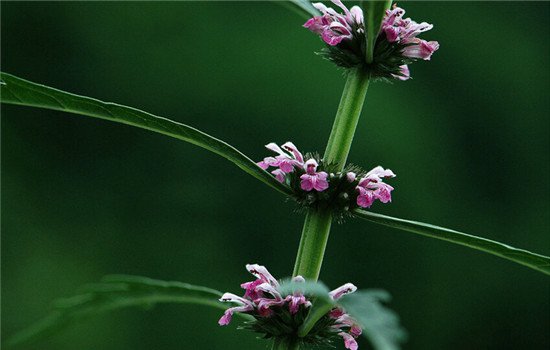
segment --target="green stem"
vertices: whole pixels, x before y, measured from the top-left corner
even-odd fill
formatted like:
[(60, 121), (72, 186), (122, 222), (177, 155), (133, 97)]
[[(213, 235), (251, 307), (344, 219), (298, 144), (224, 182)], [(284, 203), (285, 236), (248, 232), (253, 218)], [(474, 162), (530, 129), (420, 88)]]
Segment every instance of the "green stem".
[[(348, 72), (347, 79), (336, 115), (323, 160), (324, 164), (331, 164), (331, 170), (337, 172), (342, 171), (345, 165), (369, 84), (369, 74), (361, 69), (353, 69)], [(307, 211), (295, 265), (293, 276), (300, 275), (311, 282), (318, 279), (330, 231), (332, 216), (331, 211), (324, 209)]]
[(317, 211), (309, 210), (306, 215), (295, 265), (293, 275), (296, 276), (300, 275), (306, 279), (312, 281), (316, 281), (319, 275), (330, 230), (332, 219), (331, 211)]
[(310, 312), (304, 321), (304, 322), (300, 327), (298, 331), (298, 337), (305, 337), (311, 330), (315, 325), (319, 319), (320, 319), (330, 311), (335, 305), (326, 302), (319, 304), (320, 300), (316, 300), (313, 304)]
[(374, 48), (385, 12), (385, 11), (391, 7), (392, 0), (367, 0), (362, 5), (365, 16), (365, 27), (367, 32), (365, 37), (366, 39), (366, 63), (371, 64), (374, 59)]
[(366, 94), (369, 84), (369, 74), (361, 69), (355, 69), (349, 71), (347, 79), (342, 95), (326, 149), (323, 161), (327, 164), (336, 164), (336, 171), (341, 171), (345, 165), (361, 112)]

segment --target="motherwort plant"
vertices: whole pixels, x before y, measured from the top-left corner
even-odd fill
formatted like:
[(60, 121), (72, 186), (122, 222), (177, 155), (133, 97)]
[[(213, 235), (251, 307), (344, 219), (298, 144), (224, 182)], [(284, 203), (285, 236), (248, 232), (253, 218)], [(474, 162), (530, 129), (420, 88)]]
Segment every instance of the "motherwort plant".
[(294, 0), (295, 5), (310, 17), (302, 26), (320, 37), (324, 45), (318, 53), (343, 69), (346, 82), (324, 153), (302, 153), (294, 143), (269, 143), (265, 146), (271, 153), (257, 163), (230, 145), (194, 128), (132, 108), (73, 94), (27, 81), (6, 73), (1, 74), (1, 103), (51, 109), (108, 120), (142, 128), (192, 143), (224, 157), (252, 176), (297, 202), (305, 218), (293, 271), (289, 278), (280, 280), (273, 277), (263, 265), (251, 264), (245, 267), (256, 279), (240, 284), (245, 294), (221, 293), (212, 289), (176, 282), (166, 282), (131, 276), (110, 276), (82, 291), (81, 295), (59, 301), (53, 314), (37, 325), (14, 336), (9, 343), (13, 345), (35, 339), (75, 320), (98, 312), (136, 305), (148, 305), (161, 302), (196, 303), (225, 309), (217, 324), (224, 326), (237, 321), (233, 318), (239, 317), (240, 327), (255, 332), (271, 342), (273, 349), (297, 349), (343, 341), (345, 348), (353, 350), (358, 348), (357, 338), (364, 334), (376, 349), (396, 349), (406, 337), (397, 316), (382, 304), (390, 299), (388, 293), (377, 290), (357, 290), (355, 285), (348, 283), (331, 291), (318, 281), (332, 222), (356, 218), (459, 244), (493, 254), (550, 275), (550, 258), (490, 240), (427, 224), (376, 214), (366, 210), (382, 203), (390, 203), (396, 182), (394, 171), (377, 165), (368, 171), (357, 165), (348, 164), (347, 159), (370, 81), (404, 81), (410, 79), (410, 65), (417, 60), (429, 60), (439, 48), (439, 42), (420, 39), (421, 35), (433, 28), (432, 24), (405, 18), (405, 10), (387, 1), (365, 1), (362, 6), (347, 7), (339, 0), (332, 0), (335, 8), (319, 3), (312, 4), (303, 0)]

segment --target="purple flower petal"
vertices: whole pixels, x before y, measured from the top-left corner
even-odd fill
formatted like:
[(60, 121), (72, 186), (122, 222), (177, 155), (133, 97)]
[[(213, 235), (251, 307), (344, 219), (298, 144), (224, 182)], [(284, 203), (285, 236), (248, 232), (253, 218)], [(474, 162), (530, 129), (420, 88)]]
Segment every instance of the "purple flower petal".
[(318, 164), (315, 159), (312, 158), (305, 162), (305, 166), (307, 174), (312, 175), (314, 175), (318, 166)]
[(356, 291), (357, 287), (351, 283), (347, 283), (330, 292), (329, 295), (333, 300), (336, 300), (340, 298), (344, 295), (352, 293)]
[(264, 283), (261, 279), (257, 279), (257, 280), (241, 284), (241, 288), (246, 289), (244, 297), (253, 300), (263, 297), (263, 293), (262, 292), (257, 290), (257, 286), (263, 283)]
[(280, 155), (286, 155), (278, 145), (272, 142), (264, 146), (268, 149), (274, 152), (279, 154)]
[(378, 199), (383, 203), (386, 203), (391, 202), (391, 191), (395, 189), (391, 186), (387, 184), (383, 183), (379, 183), (377, 184), (378, 188), (374, 191), (374, 196)]
[(346, 349), (352, 350), (356, 350), (358, 349), (358, 345), (356, 340), (355, 339), (351, 334), (345, 332), (341, 332), (337, 334), (342, 337), (344, 341), (344, 345)]
[(301, 183), (300, 185), (301, 189), (308, 192), (314, 189), (319, 192), (326, 190), (330, 186), (327, 180), (328, 174), (325, 172), (321, 172), (317, 173), (316, 171), (318, 164), (314, 159), (309, 159), (305, 164), (306, 170), (306, 174), (300, 175)]
[(232, 318), (233, 310), (230, 308), (225, 311), (223, 316), (219, 319), (218, 323), (220, 326), (224, 326), (229, 324), (230, 323)]
[(290, 152), (294, 155), (294, 157), (299, 163), (303, 163), (304, 162), (302, 154), (292, 142), (289, 141), (282, 145), (282, 146), (284, 149)]
[(357, 205), (364, 208), (369, 208), (373, 203), (375, 199), (374, 193), (372, 190), (368, 190), (363, 187), (359, 186), (355, 187), (359, 192), (359, 194), (356, 201)]
[(300, 185), (301, 189), (308, 192), (312, 190), (314, 187), (313, 181), (312, 180), (312, 176), (307, 174), (305, 174), (300, 177), (301, 178), (301, 182)]
[(278, 282), (269, 272), (264, 266), (256, 264), (246, 264), (246, 269), (253, 275), (257, 278), (272, 285), (272, 286), (276, 288), (280, 287)]
[(367, 173), (367, 177), (370, 175), (375, 175), (379, 177), (380, 178), (392, 178), (396, 176), (390, 169), (384, 169), (383, 167), (379, 166), (378, 166), (374, 168)]
[(436, 41), (432, 41), (428, 42), (424, 40), (417, 39), (417, 43), (418, 44), (406, 47), (403, 51), (403, 55), (407, 57), (414, 58), (419, 58), (425, 60), (430, 60), (432, 55), (439, 47), (439, 43)]
[(403, 81), (410, 79), (410, 73), (409, 69), (407, 65), (404, 65), (400, 66), (401, 69), (400, 74), (401, 75), (393, 74), (393, 77)]
[(236, 295), (231, 293), (225, 293), (220, 299), (220, 301), (225, 302), (234, 302), (242, 305), (233, 307), (226, 310), (223, 315), (218, 322), (222, 326), (229, 324), (232, 318), (233, 312), (244, 312), (253, 311), (254, 307), (251, 301), (247, 300)]
[(271, 172), (279, 182), (284, 183), (285, 181), (285, 172), (280, 169), (277, 169)]
[(390, 26), (387, 26), (383, 27), (383, 29), (384, 33), (385, 31), (387, 41), (391, 43), (394, 42), (398, 41), (399, 39), (400, 30), (399, 27)]
[(312, 5), (322, 12), (322, 16), (315, 16), (307, 21), (303, 26), (313, 32), (321, 36), (324, 42), (334, 47), (344, 40), (348, 40), (353, 38), (352, 32), (353, 28), (364, 31), (363, 26), (364, 21), (363, 17), (363, 13), (360, 7), (356, 6), (352, 7), (351, 11), (339, 0), (330, 0), (344, 11), (344, 15), (338, 13), (333, 9), (321, 3), (315, 3)]

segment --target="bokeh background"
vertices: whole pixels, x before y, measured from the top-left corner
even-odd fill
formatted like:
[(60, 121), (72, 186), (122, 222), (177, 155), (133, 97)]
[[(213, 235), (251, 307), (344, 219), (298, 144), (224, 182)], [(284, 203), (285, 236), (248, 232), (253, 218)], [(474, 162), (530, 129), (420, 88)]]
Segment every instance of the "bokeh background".
[[(186, 143), (132, 127), (52, 111), (2, 105), (2, 335), (3, 339), (47, 314), (52, 299), (72, 295), (79, 286), (113, 273), (126, 273), (209, 286), (222, 291), (238, 292), (240, 283), (250, 279), (243, 265), (256, 262), (266, 265), (275, 276), (288, 276), (292, 270), (303, 218), (280, 195), (218, 156)], [(323, 151), (344, 83), (342, 72), (313, 53), (324, 46), (318, 38), (301, 27), (303, 18), (271, 2), (56, 2), (2, 2), (2, 70), (64, 90), (132, 106), (197, 127), (228, 142), (258, 161), (268, 153), (263, 144), (293, 140), (303, 151)], [(402, 5), (413, 19), (435, 23), (435, 28), (423, 37), (442, 43), (432, 61), (413, 64), (411, 81), (371, 85), (349, 160), (368, 168), (381, 164), (396, 171), (394, 202), (390, 205), (374, 204), (372, 211), (443, 225), (550, 255), (550, 169), (549, 35), (550, 4), (546, 2), (408, 2)], [(333, 288), (351, 280), (362, 288), (385, 288), (395, 296), (390, 306), (398, 312), (411, 335), (405, 349), (547, 349), (550, 345), (549, 277), (485, 253), (352, 219), (332, 230), (321, 279)], [(148, 310), (127, 310), (91, 319), (29, 349), (266, 349), (266, 343), (246, 332), (216, 325), (221, 311), (198, 306), (167, 305)], [(370, 347), (361, 339), (362, 350)]]

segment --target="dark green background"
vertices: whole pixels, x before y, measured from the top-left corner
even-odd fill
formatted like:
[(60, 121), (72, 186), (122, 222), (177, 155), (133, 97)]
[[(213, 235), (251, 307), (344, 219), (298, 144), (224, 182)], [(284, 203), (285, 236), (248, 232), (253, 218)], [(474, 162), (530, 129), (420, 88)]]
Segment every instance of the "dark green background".
[[(99, 280), (105, 274), (126, 273), (187, 282), (238, 293), (240, 283), (250, 279), (243, 265), (256, 262), (266, 265), (274, 275), (282, 277), (291, 274), (303, 219), (282, 196), (217, 156), (189, 144), (135, 128), (58, 112), (2, 105), (2, 337), (6, 337), (46, 314), (52, 299), (70, 295), (82, 284)], [(270, 153), (262, 145), (292, 140), (304, 151), (323, 151), (344, 83), (342, 73), (313, 53), (323, 46), (319, 39), (301, 27), (303, 20), (283, 7), (264, 2), (88, 3), (67, 2), (49, 3), (2, 2), (2, 70), (64, 90), (132, 106), (197, 127), (232, 144), (256, 160)], [(548, 2), (452, 2), (404, 3), (411, 18), (436, 24), (424, 37), (442, 43), (432, 60), (412, 65), (413, 81), (371, 85), (349, 160), (368, 168), (381, 164), (398, 173), (392, 205), (374, 204), (372, 211), (443, 225), (549, 255), (550, 137)], [(351, 280), (361, 288), (384, 287), (394, 295), (392, 305), (411, 334), (407, 349), (547, 349), (550, 345), (549, 276), (487, 254), (352, 219), (332, 231), (320, 279), (333, 288)], [(160, 306), (151, 311), (125, 310), (84, 322), (32, 349), (265, 349), (265, 343), (244, 332), (215, 324), (221, 313), (203, 306)], [(370, 347), (361, 339), (362, 350)]]

